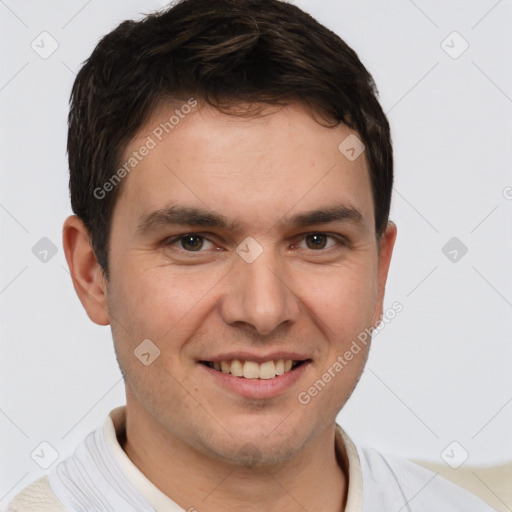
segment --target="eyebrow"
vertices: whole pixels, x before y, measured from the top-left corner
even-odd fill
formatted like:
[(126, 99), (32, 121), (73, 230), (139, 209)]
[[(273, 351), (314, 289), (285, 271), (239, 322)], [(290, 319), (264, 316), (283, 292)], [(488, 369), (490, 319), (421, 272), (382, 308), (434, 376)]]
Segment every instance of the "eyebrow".
[[(238, 231), (242, 228), (239, 222), (229, 220), (223, 215), (202, 208), (179, 206), (163, 207), (141, 217), (137, 230), (141, 234), (146, 234), (169, 225), (210, 227), (226, 229), (230, 231)], [(335, 222), (350, 222), (356, 224), (363, 224), (363, 215), (356, 209), (349, 206), (336, 206), (298, 213), (292, 216), (286, 216), (278, 222), (281, 226), (287, 224), (297, 227), (304, 227)]]
[(173, 206), (159, 209), (143, 216), (139, 222), (137, 231), (142, 234), (155, 230), (163, 226), (171, 225), (194, 226), (222, 228), (234, 231), (238, 229), (238, 224), (234, 222), (230, 222), (227, 218), (219, 214), (206, 210), (193, 207)]
[(322, 209), (319, 209), (307, 212), (295, 214), (287, 220), (284, 221), (295, 226), (310, 226), (318, 224), (325, 224), (333, 222), (350, 222), (356, 224), (362, 224), (363, 220), (363, 216), (360, 211), (353, 207), (341, 205)]

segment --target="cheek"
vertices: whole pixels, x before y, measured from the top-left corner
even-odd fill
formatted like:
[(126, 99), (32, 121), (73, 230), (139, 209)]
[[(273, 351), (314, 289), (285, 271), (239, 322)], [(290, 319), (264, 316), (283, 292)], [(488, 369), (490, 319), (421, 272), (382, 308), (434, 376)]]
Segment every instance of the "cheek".
[(181, 269), (167, 265), (155, 267), (143, 266), (136, 260), (131, 264), (118, 268), (117, 275), (112, 276), (113, 285), (110, 300), (115, 318), (130, 328), (123, 335), (138, 339), (149, 338), (159, 342), (167, 341), (172, 334), (173, 338), (186, 336), (188, 331), (192, 331), (200, 321), (209, 303), (209, 296), (222, 277), (221, 273), (210, 270), (206, 272), (199, 268)]
[(355, 336), (371, 323), (377, 300), (377, 290), (375, 269), (369, 265), (364, 267), (360, 266), (357, 270), (352, 267), (337, 270), (325, 275), (311, 276), (300, 288), (300, 292), (303, 302), (320, 324), (329, 338), (335, 338), (343, 343), (351, 336)]

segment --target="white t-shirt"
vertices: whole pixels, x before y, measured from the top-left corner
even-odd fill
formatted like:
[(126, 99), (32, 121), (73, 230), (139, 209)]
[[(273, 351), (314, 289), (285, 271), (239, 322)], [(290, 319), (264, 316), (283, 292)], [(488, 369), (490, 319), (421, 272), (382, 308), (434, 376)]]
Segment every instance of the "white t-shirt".
[[(125, 406), (112, 411), (106, 420), (104, 426), (90, 433), (71, 456), (59, 463), (48, 476), (39, 479), (15, 497), (8, 506), (7, 512), (181, 512), (185, 511), (150, 482), (128, 457), (118, 442), (117, 436), (125, 427)], [(343, 445), (347, 453), (349, 468), (349, 485), (345, 512), (491, 512), (495, 510), (478, 498), (440, 476), (409, 461), (383, 455), (372, 449), (357, 448), (338, 425), (336, 433), (336, 448), (340, 458)]]

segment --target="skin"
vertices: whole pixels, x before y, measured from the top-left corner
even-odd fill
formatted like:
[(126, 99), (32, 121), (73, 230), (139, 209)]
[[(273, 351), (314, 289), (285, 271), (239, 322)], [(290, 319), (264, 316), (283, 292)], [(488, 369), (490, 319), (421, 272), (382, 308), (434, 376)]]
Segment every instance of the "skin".
[[(107, 283), (91, 248), (89, 234), (79, 219), (72, 215), (65, 221), (63, 237), (65, 252), (77, 293), (92, 322), (111, 325), (117, 357), (126, 382), (127, 412), (126, 439), (120, 441), (128, 456), (158, 488), (186, 509), (215, 511), (235, 509), (277, 511), (340, 511), (344, 506), (348, 482), (346, 460), (337, 460), (334, 449), (335, 418), (351, 394), (363, 370), (369, 350), (367, 346), (305, 406), (296, 397), (319, 379), (365, 328), (377, 324), (382, 311), (384, 290), (397, 228), (391, 222), (382, 237), (376, 238), (371, 185), (364, 154), (350, 162), (337, 147), (352, 132), (346, 127), (326, 128), (317, 123), (300, 104), (269, 109), (264, 116), (244, 118), (226, 115), (201, 103), (125, 177), (113, 214), (109, 263), (110, 277)], [(310, 360), (295, 383), (271, 398), (246, 397), (221, 385), (199, 362), (233, 350), (264, 354), (279, 350), (298, 352)], [(160, 224), (144, 233), (137, 229), (144, 217), (155, 210), (176, 205), (198, 208), (221, 215), (237, 226), (213, 227)], [(294, 215), (338, 205), (359, 212), (361, 217), (307, 225), (289, 223)], [(138, 148), (157, 125), (170, 115), (161, 107), (126, 148), (125, 158)], [(146, 367), (134, 355), (134, 349), (147, 337), (160, 348), (160, 356)], [(264, 252), (253, 262), (248, 264), (235, 250), (248, 236), (255, 239)], [(201, 251), (187, 251), (177, 237), (197, 232), (205, 237)], [(328, 238), (311, 238), (312, 233), (328, 234)]]

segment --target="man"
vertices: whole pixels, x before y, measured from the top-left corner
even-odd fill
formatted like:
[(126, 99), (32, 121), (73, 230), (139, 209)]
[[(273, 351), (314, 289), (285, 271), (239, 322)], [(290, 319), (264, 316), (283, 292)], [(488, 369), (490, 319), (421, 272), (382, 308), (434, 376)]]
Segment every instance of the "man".
[(486, 511), (492, 509), (468, 493), (419, 466), (356, 447), (335, 421), (362, 374), (370, 346), (368, 334), (382, 316), (385, 285), (397, 228), (388, 220), (393, 176), (392, 151), (388, 123), (377, 100), (374, 82), (355, 54), (342, 40), (296, 7), (278, 0), (184, 0), (166, 11), (137, 22), (124, 22), (100, 42), (78, 75), (72, 91), (68, 144), (71, 198), (74, 215), (64, 223), (63, 244), (76, 292), (93, 323), (111, 325), (117, 357), (126, 385), (126, 406), (112, 411), (103, 428), (90, 434), (71, 456), (13, 500), (10, 511), (164, 511), (185, 510), (348, 511), (401, 510)]

